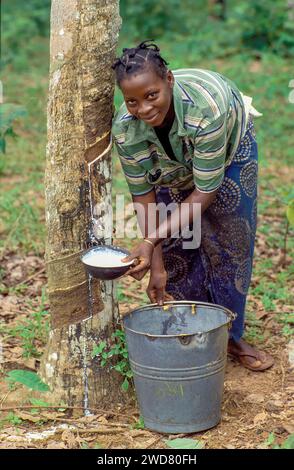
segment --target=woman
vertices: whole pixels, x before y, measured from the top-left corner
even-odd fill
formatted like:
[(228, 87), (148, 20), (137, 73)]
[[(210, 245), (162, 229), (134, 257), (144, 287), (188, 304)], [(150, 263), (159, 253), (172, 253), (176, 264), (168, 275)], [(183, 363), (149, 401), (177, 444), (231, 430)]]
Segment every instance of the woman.
[[(140, 280), (150, 268), (150, 278), (147, 292), (151, 301), (161, 303), (166, 299), (205, 301), (225, 306), (237, 314), (230, 331), (228, 352), (242, 364), (251, 370), (260, 371), (267, 369), (274, 364), (270, 356), (253, 348), (243, 340), (245, 304), (251, 277), (256, 221), (257, 169), (257, 148), (250, 107), (234, 83), (217, 73), (199, 69), (169, 70), (157, 46), (144, 41), (135, 48), (123, 49), (123, 56), (117, 59), (112, 67), (115, 71), (117, 83), (124, 97), (124, 103), (114, 117), (112, 131), (113, 137), (127, 182), (134, 202), (139, 203), (144, 210), (136, 213), (145, 238), (131, 253), (127, 260), (138, 259), (140, 263), (128, 273)], [(193, 207), (195, 203), (201, 204), (201, 245), (197, 248), (184, 249), (183, 233), (177, 238), (171, 237), (175, 227), (193, 224)], [(155, 230), (148, 229), (154, 220), (147, 215), (148, 206), (161, 202), (166, 203), (179, 202), (178, 208), (166, 221), (158, 222)], [(184, 204), (189, 207), (189, 211), (183, 211)]]

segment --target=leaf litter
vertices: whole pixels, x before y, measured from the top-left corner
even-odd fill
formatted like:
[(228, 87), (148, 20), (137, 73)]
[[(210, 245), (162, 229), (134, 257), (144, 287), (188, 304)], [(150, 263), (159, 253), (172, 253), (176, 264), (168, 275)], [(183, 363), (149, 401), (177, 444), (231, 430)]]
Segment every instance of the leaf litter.
[[(71, 410), (64, 405), (63, 412), (56, 408), (32, 406), (28, 409), (32, 395), (21, 384), (11, 389), (4, 380), (1, 385), (0, 406), (1, 415), (0, 448), (61, 448), (65, 449), (96, 448), (126, 449), (133, 448), (167, 448), (173, 440), (180, 446), (189, 445), (189, 439), (192, 448), (199, 443), (207, 448), (261, 448), (273, 432), (277, 443), (282, 442), (290, 435), (294, 433), (294, 382), (292, 378), (293, 369), (289, 363), (287, 345), (290, 338), (280, 334), (281, 328), (276, 319), (277, 312), (287, 314), (292, 304), (278, 297), (265, 309), (261, 295), (251, 293), (248, 297), (248, 309), (253, 312), (265, 339), (261, 344), (257, 342), (257, 346), (273, 355), (276, 361), (274, 367), (262, 373), (254, 373), (243, 368), (228, 360), (225, 378), (222, 408), (222, 420), (218, 426), (209, 430), (192, 434), (171, 435), (133, 428), (139, 417), (139, 410), (134, 399), (129, 405), (119, 405), (116, 409), (99, 411), (90, 416), (84, 417), (81, 409)], [(34, 307), (39, 306), (42, 289), (46, 284), (43, 258), (32, 254), (24, 256), (6, 251), (1, 261), (2, 273), (0, 284), (0, 305), (1, 335), (3, 339), (3, 359), (1, 365), (3, 377), (18, 364), (20, 369), (25, 368), (25, 362), (30, 360), (28, 370), (38, 372), (39, 360), (35, 358), (24, 359), (20, 339), (8, 332), (21, 321), (25, 321)], [(273, 265), (262, 272), (255, 270), (252, 282), (252, 288), (258, 288), (261, 281), (274, 282), (278, 273), (282, 274), (289, 265), (289, 258), (284, 266), (279, 265), (282, 247), (278, 249), (268, 244), (268, 235), (260, 231), (257, 238), (255, 258), (255, 264), (271, 259)], [(128, 277), (119, 279), (123, 294), (119, 306), (121, 315), (147, 302), (145, 292), (148, 281), (147, 275), (141, 283)], [(283, 229), (283, 216), (271, 207), (275, 197), (271, 195), (263, 195), (263, 200), (267, 200), (269, 206), (259, 218), (259, 227), (265, 224), (270, 225), (276, 237), (282, 237)], [(290, 173), (283, 170), (283, 175), (269, 167), (262, 170), (287, 179)], [(41, 353), (45, 345), (37, 341), (37, 348)], [(33, 392), (35, 399), (43, 399), (39, 392)]]

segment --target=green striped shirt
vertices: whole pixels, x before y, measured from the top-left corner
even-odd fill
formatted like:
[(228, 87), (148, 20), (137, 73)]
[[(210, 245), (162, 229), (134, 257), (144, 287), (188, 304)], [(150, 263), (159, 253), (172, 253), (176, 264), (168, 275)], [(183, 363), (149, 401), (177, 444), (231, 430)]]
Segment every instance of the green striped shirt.
[(134, 195), (144, 195), (153, 189), (155, 185), (159, 186), (177, 188), (181, 190), (195, 188), (202, 192), (211, 192), (217, 189), (223, 181), (225, 168), (229, 165), (245, 132), (245, 115), (244, 106), (241, 95), (235, 84), (218, 73), (201, 69), (178, 69), (173, 72), (175, 79), (173, 94), (175, 113), (175, 118), (169, 134), (169, 138), (176, 160), (169, 158), (151, 126), (136, 118), (129, 113), (124, 102), (113, 118), (112, 130), (113, 138), (130, 191)]

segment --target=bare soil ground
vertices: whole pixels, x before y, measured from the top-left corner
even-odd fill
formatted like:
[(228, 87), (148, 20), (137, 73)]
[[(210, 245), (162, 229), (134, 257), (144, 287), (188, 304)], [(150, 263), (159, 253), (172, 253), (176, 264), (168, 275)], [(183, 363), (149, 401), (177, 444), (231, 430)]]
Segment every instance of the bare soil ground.
[[(95, 409), (92, 416), (84, 417), (81, 409), (69, 409), (63, 410), (44, 408), (34, 413), (30, 407), (29, 397), (42, 397), (35, 392), (29, 392), (21, 385), (14, 389), (10, 389), (4, 378), (8, 371), (14, 369), (26, 369), (38, 372), (44, 341), (41, 329), (36, 326), (33, 335), (34, 352), (27, 358), (23, 357), (24, 350), (29, 351), (29, 340), (14, 334), (13, 330), (21, 323), (29, 325), (31, 313), (40, 309), (40, 300), (43, 286), (47, 285), (43, 258), (31, 253), (25, 256), (7, 251), (2, 255), (1, 266), (2, 275), (0, 296), (1, 342), (2, 346), (0, 404), (1, 417), (0, 448), (79, 448), (128, 449), (167, 448), (166, 440), (181, 436), (161, 434), (143, 429), (138, 429), (139, 411), (135, 401), (131, 399), (129, 405), (118, 405), (112, 409)], [(219, 425), (210, 430), (184, 436), (200, 440), (206, 448), (267, 448), (269, 435), (274, 432), (276, 444), (282, 443), (288, 435), (294, 433), (294, 385), (293, 368), (290, 367), (288, 345), (290, 337), (282, 333), (281, 326), (277, 319), (277, 313), (283, 314), (289, 311), (290, 306), (282, 299), (275, 300), (275, 310), (265, 309), (258, 295), (250, 294), (248, 301), (248, 308), (262, 324), (262, 342), (253, 336), (253, 343), (274, 356), (275, 364), (271, 369), (261, 373), (252, 372), (228, 359), (225, 379), (221, 421)], [(252, 283), (254, 288), (266, 279), (275, 281), (277, 273), (287, 271), (289, 264), (289, 260), (283, 265), (279, 264), (282, 254), (282, 247), (278, 250), (268, 243), (266, 234), (259, 232), (256, 248), (256, 261), (274, 258), (273, 266), (263, 273), (256, 271)], [(121, 289), (124, 293), (120, 300), (120, 311), (122, 315), (129, 310), (142, 304), (145, 298), (142, 287), (131, 279), (126, 277), (121, 280)], [(268, 223), (280, 230), (282, 237), (283, 215), (269, 204), (268, 209), (262, 215), (258, 225)], [(277, 176), (289, 181), (287, 169), (283, 168)], [(252, 326), (249, 320), (247, 330)], [(270, 200), (270, 195), (263, 198)]]

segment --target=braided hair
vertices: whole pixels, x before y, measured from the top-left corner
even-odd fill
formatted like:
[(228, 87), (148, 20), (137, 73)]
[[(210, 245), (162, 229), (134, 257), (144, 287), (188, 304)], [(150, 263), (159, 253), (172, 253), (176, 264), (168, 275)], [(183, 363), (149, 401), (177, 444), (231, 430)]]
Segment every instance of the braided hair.
[(136, 72), (152, 67), (156, 74), (164, 79), (168, 71), (167, 67), (168, 63), (161, 57), (159, 48), (155, 43), (146, 44), (149, 42), (154, 40), (145, 40), (136, 47), (134, 48), (123, 48), (123, 53), (121, 57), (116, 59), (112, 65), (112, 69), (115, 71), (117, 84), (119, 85), (121, 81)]

